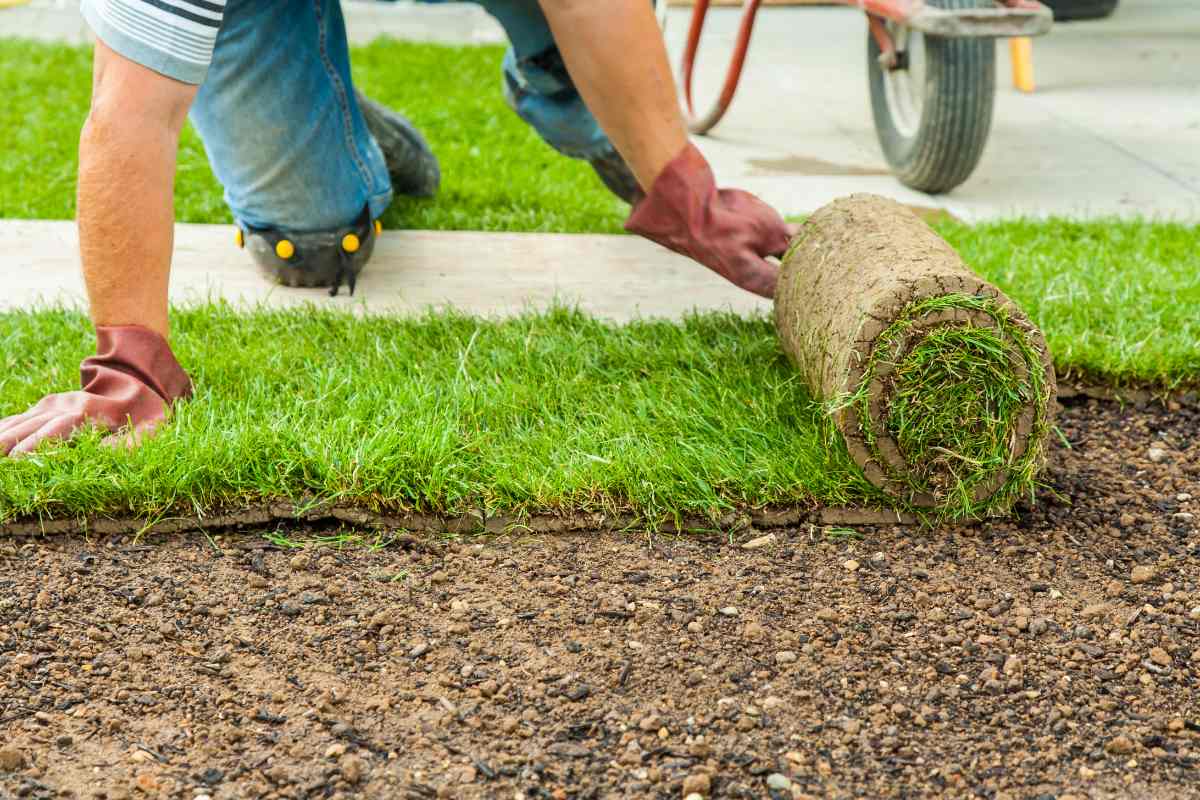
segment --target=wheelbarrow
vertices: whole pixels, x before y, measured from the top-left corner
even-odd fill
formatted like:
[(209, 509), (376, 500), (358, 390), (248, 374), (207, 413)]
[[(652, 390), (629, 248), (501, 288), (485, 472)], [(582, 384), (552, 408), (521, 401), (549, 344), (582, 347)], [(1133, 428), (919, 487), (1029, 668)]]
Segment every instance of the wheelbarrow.
[[(989, 134), (995, 95), (995, 38), (1030, 37), (1048, 33), (1054, 21), (1051, 10), (1035, 0), (853, 0), (829, 0), (833, 3), (861, 8), (867, 15), (869, 87), (875, 128), (885, 159), (898, 179), (909, 187), (932, 194), (948, 192), (970, 177), (981, 156)], [(680, 75), (682, 102), (690, 131), (702, 135), (714, 128), (726, 113), (737, 90), (761, 0), (743, 0), (740, 25), (721, 91), (711, 102), (699, 103), (693, 90), (694, 66), (711, 0), (695, 0), (682, 60)], [(657, 0), (660, 23), (666, 22), (666, 0)]]

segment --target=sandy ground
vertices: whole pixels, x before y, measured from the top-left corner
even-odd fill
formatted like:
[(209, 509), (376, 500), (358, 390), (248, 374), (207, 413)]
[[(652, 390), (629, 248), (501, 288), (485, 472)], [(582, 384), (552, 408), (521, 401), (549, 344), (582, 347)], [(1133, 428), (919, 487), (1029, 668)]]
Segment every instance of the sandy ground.
[(435, 540), (401, 537), (388, 546), (281, 548), (259, 536), (0, 540), (0, 798), (284, 797), (641, 798), (961, 797), (1014, 798), (1200, 797), (1200, 528), (1199, 411), (1086, 402), (1067, 408), (1043, 501), (1012, 520), (938, 531), (903, 528), (860, 529), (858, 536), (813, 527), (682, 538), (611, 534)]

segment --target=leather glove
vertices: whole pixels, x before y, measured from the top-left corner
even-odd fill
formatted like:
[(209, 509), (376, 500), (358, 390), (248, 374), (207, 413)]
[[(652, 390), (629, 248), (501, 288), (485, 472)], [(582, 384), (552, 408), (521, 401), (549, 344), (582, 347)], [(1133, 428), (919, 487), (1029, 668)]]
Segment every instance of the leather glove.
[(166, 340), (154, 331), (138, 326), (97, 327), (97, 354), (84, 360), (81, 365), (81, 391), (48, 395), (25, 413), (0, 420), (0, 454), (18, 455), (30, 452), (43, 441), (68, 438), (77, 430), (90, 422), (113, 432), (128, 428), (133, 437), (147, 433), (163, 420), (172, 402), (192, 396), (191, 381), (176, 360)]
[(649, 193), (635, 205), (625, 225), (626, 229), (697, 261), (742, 288), (767, 298), (773, 298), (778, 276), (778, 267), (766, 260), (766, 256), (783, 256), (796, 229), (786, 224), (775, 210), (750, 193), (732, 189), (717, 189), (711, 168), (697, 148), (690, 144), (668, 164), (656, 179)]

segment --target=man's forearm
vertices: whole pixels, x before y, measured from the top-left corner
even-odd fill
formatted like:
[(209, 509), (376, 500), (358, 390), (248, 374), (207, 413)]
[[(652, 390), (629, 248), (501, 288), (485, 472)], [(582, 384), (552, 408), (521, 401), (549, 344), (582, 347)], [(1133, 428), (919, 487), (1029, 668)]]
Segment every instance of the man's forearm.
[(94, 323), (98, 326), (140, 325), (167, 336), (168, 284), (174, 225), (173, 188), (179, 134), (195, 89), (166, 79), (126, 60), (98, 42), (92, 108), (81, 136), (78, 190), (78, 218), (82, 265)]
[(539, 0), (573, 81), (587, 105), (634, 173), (643, 188), (648, 190), (667, 163), (684, 149), (688, 141), (664, 44), (649, 0)]

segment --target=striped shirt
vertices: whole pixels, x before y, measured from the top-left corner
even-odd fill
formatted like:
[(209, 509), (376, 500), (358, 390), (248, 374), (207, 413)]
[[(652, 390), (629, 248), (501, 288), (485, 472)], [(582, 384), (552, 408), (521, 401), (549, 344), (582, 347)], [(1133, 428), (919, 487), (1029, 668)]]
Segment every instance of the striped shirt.
[(81, 0), (82, 13), (96, 35), (108, 46), (126, 58), (174, 79), (191, 84), (201, 84), (207, 71), (224, 12), (225, 0)]

